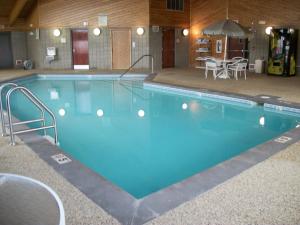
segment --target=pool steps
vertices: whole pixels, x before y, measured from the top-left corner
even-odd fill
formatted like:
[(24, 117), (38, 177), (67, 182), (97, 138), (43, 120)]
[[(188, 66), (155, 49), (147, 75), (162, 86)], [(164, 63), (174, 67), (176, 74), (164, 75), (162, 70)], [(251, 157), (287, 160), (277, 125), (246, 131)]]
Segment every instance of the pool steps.
[(144, 87), (147, 88), (154, 90), (153, 89), (170, 93), (178, 94), (179, 93), (183, 94), (189, 97), (196, 97), (200, 98), (204, 97), (216, 99), (224, 101), (239, 103), (248, 105), (253, 106), (257, 105), (257, 103), (253, 101), (245, 99), (238, 98), (227, 96), (215, 94), (207, 93), (194, 90), (190, 90), (176, 87), (173, 87), (147, 83), (144, 83)]
[(282, 112), (300, 114), (300, 108), (297, 108), (279, 105), (261, 102), (251, 101), (253, 100), (244, 99), (236, 97), (232, 97), (218, 94), (215, 94), (203, 92), (196, 90), (191, 90), (183, 88), (178, 87), (174, 87), (166, 85), (156, 84), (155, 84), (148, 82), (144, 83), (144, 88), (165, 92), (176, 94), (184, 94), (185, 96), (199, 98), (205, 97), (209, 98), (213, 98), (214, 100), (218, 100), (225, 101), (228, 103), (237, 103), (247, 105), (252, 107), (253, 106), (260, 105), (266, 109), (267, 110), (274, 110)]

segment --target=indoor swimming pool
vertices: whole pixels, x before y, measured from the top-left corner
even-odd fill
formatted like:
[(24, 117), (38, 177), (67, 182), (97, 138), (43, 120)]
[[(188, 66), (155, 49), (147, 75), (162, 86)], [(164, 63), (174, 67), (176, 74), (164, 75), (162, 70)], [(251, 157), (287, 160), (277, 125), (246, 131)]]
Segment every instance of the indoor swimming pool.
[[(124, 80), (119, 80), (113, 77), (87, 76), (59, 76), (44, 75), (18, 80), (17, 83), (28, 88), (46, 104), (55, 114), (57, 122), (59, 146), (63, 151), (112, 183), (138, 199), (186, 179), (267, 141), (272, 139), (296, 127), (300, 122), (300, 114), (284, 112), (268, 108), (249, 102), (229, 101), (201, 96), (197, 94), (147, 88), (143, 86), (143, 77)], [(32, 119), (39, 113), (24, 97), (17, 93), (12, 98), (12, 109), (14, 116), (20, 119)], [(50, 130), (48, 134), (53, 135)]]

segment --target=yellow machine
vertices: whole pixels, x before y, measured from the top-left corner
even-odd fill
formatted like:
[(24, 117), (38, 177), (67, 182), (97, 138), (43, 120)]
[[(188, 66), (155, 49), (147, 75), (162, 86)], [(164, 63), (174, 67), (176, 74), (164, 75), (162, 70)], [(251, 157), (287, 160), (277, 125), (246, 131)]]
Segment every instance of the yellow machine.
[(296, 60), (297, 40), (297, 36), (298, 32), (295, 30), (290, 28), (288, 29), (272, 29), (270, 36), (269, 47), (268, 70), (268, 74), (273, 75), (287, 76), (291, 76), (296, 75)]

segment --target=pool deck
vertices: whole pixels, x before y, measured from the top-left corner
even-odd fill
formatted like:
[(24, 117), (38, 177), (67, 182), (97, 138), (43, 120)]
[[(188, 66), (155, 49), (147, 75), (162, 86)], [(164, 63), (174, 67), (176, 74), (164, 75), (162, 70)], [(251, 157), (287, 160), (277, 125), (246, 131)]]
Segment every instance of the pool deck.
[[(191, 200), (147, 223), (148, 224), (180, 224), (184, 225), (191, 224), (279, 224), (295, 225), (300, 223), (300, 141), (271, 157)], [(106, 224), (118, 224), (120, 223), (95, 204), (76, 188), (56, 172), (28, 147), (19, 141), (17, 146), (11, 147), (7, 138), (0, 138), (0, 172), (13, 173), (29, 176), (44, 182), (57, 191), (63, 202), (66, 213), (66, 224), (78, 225), (83, 224), (89, 225)], [(202, 71), (191, 69), (168, 69), (160, 72), (152, 81), (166, 84), (205, 89), (252, 96), (267, 95), (278, 97), (285, 101), (300, 103), (300, 76), (287, 78), (281, 77), (274, 77), (263, 75), (249, 74), (247, 80), (214, 80), (210, 77), (206, 80)], [(74, 71), (38, 71), (9, 70), (0, 72), (0, 81), (36, 73), (70, 73)], [(95, 74), (104, 71), (90, 71), (84, 73)]]

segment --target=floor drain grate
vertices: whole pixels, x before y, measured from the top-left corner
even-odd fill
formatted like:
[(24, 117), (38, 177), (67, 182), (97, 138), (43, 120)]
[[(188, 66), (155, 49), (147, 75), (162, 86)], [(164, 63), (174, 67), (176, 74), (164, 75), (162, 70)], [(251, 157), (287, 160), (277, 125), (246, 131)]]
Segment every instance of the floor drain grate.
[(58, 155), (54, 155), (50, 157), (57, 162), (59, 164), (65, 164), (70, 162), (73, 161), (66, 156), (62, 154), (56, 154)]
[(291, 138), (286, 136), (282, 136), (280, 137), (275, 139), (275, 142), (281, 143), (285, 143), (293, 139)]

